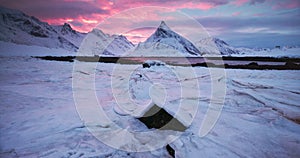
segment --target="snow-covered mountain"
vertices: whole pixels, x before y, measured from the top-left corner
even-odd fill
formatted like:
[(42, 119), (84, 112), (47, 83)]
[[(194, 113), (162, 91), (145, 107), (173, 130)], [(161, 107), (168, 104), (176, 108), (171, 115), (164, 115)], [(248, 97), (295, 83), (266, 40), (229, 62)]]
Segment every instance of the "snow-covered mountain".
[(6, 8), (0, 7), (0, 40), (2, 41), (14, 43), (18, 44), (39, 46), (51, 48), (62, 48), (67, 50), (74, 51), (78, 49), (82, 40), (85, 36), (85, 34), (73, 30), (69, 24), (65, 24), (62, 26), (53, 26), (41, 21), (33, 16), (29, 16), (20, 11)]
[(229, 45), (224, 41), (220, 39), (211, 37), (202, 39), (194, 43), (181, 36), (169, 28), (163, 20), (157, 29), (145, 42), (139, 43), (135, 50), (134, 56), (141, 54), (145, 56), (178, 56), (178, 51), (180, 56), (201, 56), (206, 55), (204, 56), (217, 55), (226, 55), (239, 54), (240, 52), (239, 50)]
[(207, 38), (205, 38), (200, 40), (196, 42), (195, 43), (199, 51), (204, 52), (205, 55), (226, 55), (239, 54), (240, 52), (239, 50), (229, 45), (224, 41), (220, 39), (211, 37)]
[(92, 31), (88, 33), (81, 46), (78, 52), (79, 52), (80, 55), (90, 55), (111, 56), (122, 56), (129, 51), (134, 48), (134, 44), (131, 43), (125, 36), (121, 35), (112, 35), (106, 34), (100, 30), (98, 29), (93, 29)]
[(144, 42), (139, 43), (136, 48), (133, 54), (134, 55), (155, 56), (201, 56), (201, 52), (195, 47), (193, 43), (188, 40), (170, 29), (166, 24), (163, 20), (155, 32)]
[[(262, 49), (240, 48), (236, 48), (229, 45), (224, 41), (220, 39), (211, 37), (202, 39), (198, 41), (190, 41), (170, 29), (165, 22), (162, 21), (156, 31), (144, 42), (139, 43), (136, 47), (124, 36), (120, 35), (109, 35), (102, 32), (101, 30), (95, 29), (86, 35), (75, 30), (68, 24), (57, 26), (50, 25), (32, 16), (29, 16), (20, 11), (6, 8), (0, 6), (0, 39), (2, 47), (7, 47), (3, 53), (5, 54), (11, 53), (9, 48), (15, 47), (15, 44), (21, 45), (27, 45), (26, 50), (30, 48), (31, 51), (36, 48), (40, 49), (44, 47), (50, 50), (55, 49), (60, 50), (56, 52), (62, 52), (65, 50), (68, 52), (76, 52), (79, 48), (84, 40), (83, 48), (80, 48), (80, 52), (87, 55), (121, 56), (125, 55), (132, 56), (178, 56), (191, 57), (220, 55), (227, 56), (272, 56), (276, 55), (285, 56), (299, 56), (298, 53), (299, 48), (284, 47), (281, 49)], [(24, 50), (19, 47), (11, 54), (20, 54)], [(54, 55), (49, 53), (46, 55)]]

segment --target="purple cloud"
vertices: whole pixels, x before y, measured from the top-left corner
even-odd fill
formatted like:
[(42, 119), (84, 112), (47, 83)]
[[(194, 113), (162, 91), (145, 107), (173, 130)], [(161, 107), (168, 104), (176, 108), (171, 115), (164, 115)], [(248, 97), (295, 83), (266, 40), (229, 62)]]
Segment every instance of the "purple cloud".
[(267, 0), (250, 0), (250, 4), (255, 5), (257, 3), (263, 3)]
[(23, 11), (28, 14), (36, 16), (43, 19), (64, 18), (76, 18), (80, 16), (87, 16), (93, 14), (110, 14), (109, 10), (105, 10), (101, 8), (98, 7), (92, 3), (91, 3), (84, 1), (72, 1), (50, 0), (45, 1), (39, 0), (12, 0), (8, 1), (6, 0), (2, 0), (0, 1), (2, 5), (7, 7), (17, 9)]

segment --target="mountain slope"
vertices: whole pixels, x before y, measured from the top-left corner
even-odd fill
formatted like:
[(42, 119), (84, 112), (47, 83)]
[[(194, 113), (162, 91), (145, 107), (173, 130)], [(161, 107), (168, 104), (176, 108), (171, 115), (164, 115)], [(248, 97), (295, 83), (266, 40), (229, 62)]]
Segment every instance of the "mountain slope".
[(239, 50), (233, 47), (232, 47), (226, 43), (226, 42), (222, 40), (217, 38), (213, 38), (209, 37), (210, 38), (205, 38), (195, 43), (199, 51), (204, 52), (205, 55), (226, 55), (239, 54), (240, 52)]
[(43, 22), (32, 16), (29, 16), (19, 11), (0, 7), (0, 40), (2, 41), (26, 45), (33, 45), (51, 48), (62, 48), (67, 50), (74, 51), (78, 49), (82, 40), (85, 35), (74, 30), (69, 26), (71, 25), (66, 24), (62, 26), (52, 26), (47, 23)]
[(134, 52), (134, 55), (157, 56), (200, 56), (201, 54), (200, 52), (192, 43), (169, 28), (163, 20), (157, 29), (145, 42), (139, 43)]
[(80, 55), (90, 55), (111, 56), (122, 56), (130, 50), (134, 48), (134, 44), (131, 43), (125, 36), (121, 35), (111, 35), (103, 33), (101, 30), (97, 29), (93, 29), (92, 31), (88, 33), (81, 46), (79, 50)]

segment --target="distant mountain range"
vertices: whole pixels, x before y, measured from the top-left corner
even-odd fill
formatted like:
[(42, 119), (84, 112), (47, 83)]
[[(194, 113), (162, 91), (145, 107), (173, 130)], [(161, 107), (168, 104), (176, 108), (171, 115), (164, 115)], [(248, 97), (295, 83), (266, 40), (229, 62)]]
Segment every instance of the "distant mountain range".
[(41, 46), (51, 48), (63, 48), (67, 50), (76, 51), (79, 47), (82, 40), (85, 36), (85, 34), (73, 30), (69, 24), (65, 24), (61, 26), (53, 26), (41, 21), (35, 17), (29, 16), (19, 11), (5, 8), (1, 7), (0, 10), (0, 40), (2, 41), (16, 43), (16, 44), (31, 45)]
[[(194, 57), (206, 55), (214, 55), (218, 54), (225, 55), (243, 54), (245, 52), (251, 52), (251, 49), (247, 49), (235, 48), (229, 45), (224, 41), (217, 38), (207, 38), (196, 41), (190, 41), (175, 32), (163, 21), (161, 23), (156, 30), (147, 40), (136, 45), (132, 44), (124, 35), (110, 35), (105, 33), (98, 29), (95, 29), (88, 33), (82, 33), (75, 30), (68, 24), (66, 23), (60, 26), (54, 26), (40, 20), (32, 16), (29, 16), (20, 11), (0, 7), (0, 41), (32, 46), (40, 46), (50, 48), (61, 48), (70, 51), (78, 51), (85, 55), (123, 56), (121, 55), (138, 56), (189, 56)], [(80, 47), (81, 43), (84, 47)]]
[(112, 35), (106, 34), (100, 30), (98, 29), (93, 29), (92, 31), (87, 34), (86, 38), (82, 41), (82, 45), (79, 50), (80, 55), (91, 55), (112, 56), (122, 56), (122, 55), (135, 47), (135, 45), (130, 42), (125, 36), (121, 35)]

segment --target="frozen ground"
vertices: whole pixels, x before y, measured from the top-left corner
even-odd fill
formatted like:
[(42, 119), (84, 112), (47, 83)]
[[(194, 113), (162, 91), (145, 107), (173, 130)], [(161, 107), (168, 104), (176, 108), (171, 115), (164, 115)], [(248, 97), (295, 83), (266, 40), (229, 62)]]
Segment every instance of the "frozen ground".
[(254, 50), (256, 49), (240, 48), (236, 48), (242, 53), (238, 54), (232, 54), (232, 56), (251, 56), (256, 57), (254, 56), (265, 57), (284, 57), (299, 58), (300, 56), (300, 48), (298, 47), (294, 47), (296, 48), (285, 48), (277, 49), (279, 48), (267, 49), (260, 49)]
[[(199, 101), (199, 109), (190, 127), (176, 140), (169, 145), (175, 150), (175, 158), (196, 157), (242, 157), (300, 157), (300, 128), (299, 124), (300, 114), (300, 71), (279, 71), (271, 70), (267, 71), (249, 70), (226, 70), (226, 100), (220, 118), (209, 134), (202, 138), (198, 136), (198, 131), (209, 103), (210, 91), (210, 76), (207, 68), (194, 68), (197, 78), (186, 78), (185, 81), (198, 81), (200, 88), (200, 97), (191, 99)], [(130, 153), (112, 148), (100, 142), (87, 129), (87, 125), (82, 122), (77, 112), (73, 98), (72, 85), (72, 79), (73, 63), (66, 62), (46, 61), (25, 57), (1, 57), (0, 82), (0, 157), (170, 157), (165, 147), (150, 152)], [(122, 65), (122, 73), (112, 74), (115, 64), (98, 63), (95, 78), (95, 89), (99, 102), (110, 119), (121, 127), (136, 131), (144, 131), (148, 130), (144, 125), (132, 116), (123, 114), (116, 107), (111, 86), (111, 76), (118, 80), (123, 80), (122, 74), (129, 74), (133, 65)], [(144, 69), (139, 68), (131, 75), (146, 75), (162, 84), (167, 84), (166, 89), (171, 95), (170, 100), (165, 100), (171, 105), (182, 99), (172, 88), (180, 86), (176, 80), (172, 78), (172, 73), (166, 74), (168, 70), (158, 68)], [(132, 94), (141, 94), (137, 91), (144, 87), (137, 84)], [(91, 72), (76, 71), (73, 73), (89, 76)], [(146, 142), (147, 138), (138, 137), (135, 141), (140, 142)], [(136, 96), (143, 97), (147, 102), (147, 94)], [(195, 93), (195, 87), (188, 87)], [(114, 140), (114, 135), (110, 138)], [(126, 137), (122, 140), (126, 142)]]
[[(6, 42), (0, 41), (0, 56), (48, 56), (46, 55), (55, 56), (75, 56), (77, 52), (71, 51), (70, 51), (60, 48), (48, 48), (44, 47), (36, 46), (23, 45)], [(240, 54), (231, 54), (231, 56), (244, 57), (244, 56), (255, 57), (255, 56), (262, 57), (284, 57), (299, 58), (300, 56), (300, 48), (296, 47), (297, 48), (287, 48), (277, 49), (257, 50), (245, 48), (237, 48), (240, 52)], [(170, 52), (165, 53), (167, 52), (165, 51), (156, 50), (154, 51), (149, 52), (148, 56), (166, 56), (164, 57), (176, 56), (183, 57), (183, 56), (175, 52), (170, 51)], [(114, 56), (108, 54), (103, 56)], [(208, 56), (216, 56), (214, 55), (205, 55)], [(128, 55), (131, 56), (135, 56), (133, 55)]]
[[(0, 56), (44, 56), (48, 55), (55, 56), (67, 56), (72, 55), (70, 56), (75, 56), (76, 54), (75, 52), (66, 50), (61, 48), (50, 48), (38, 46), (23, 45), (12, 43), (0, 41)], [(27, 53), (24, 53), (25, 52)]]

